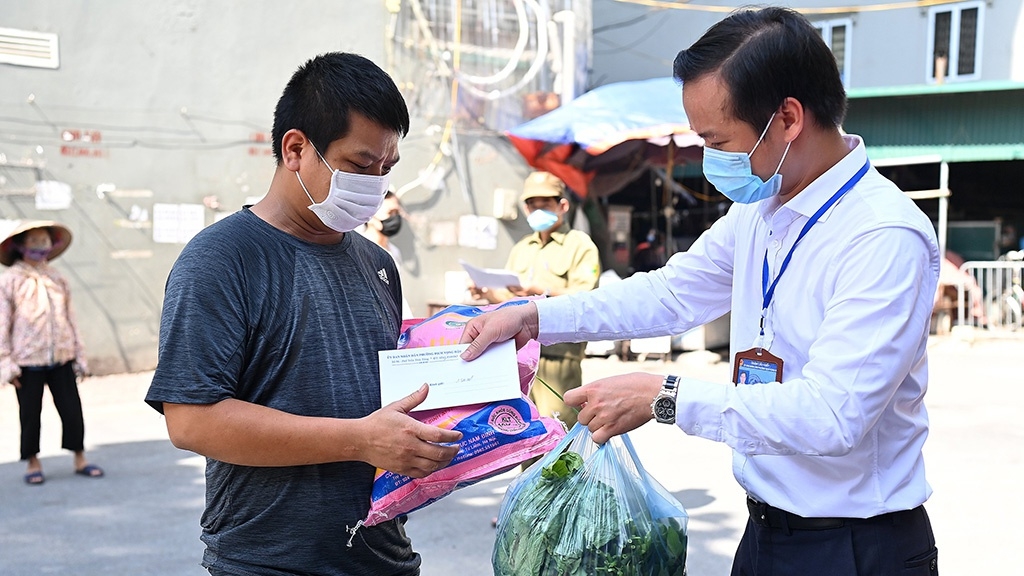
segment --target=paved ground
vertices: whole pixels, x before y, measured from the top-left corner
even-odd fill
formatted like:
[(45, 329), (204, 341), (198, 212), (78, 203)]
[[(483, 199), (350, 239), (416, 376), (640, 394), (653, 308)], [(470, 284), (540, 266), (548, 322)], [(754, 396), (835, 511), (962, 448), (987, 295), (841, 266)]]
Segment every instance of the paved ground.
[[(117, 574), (199, 576), (206, 573), (197, 565), (202, 554), (198, 521), (203, 504), (203, 459), (170, 446), (161, 418), (142, 402), (151, 373), (91, 378), (82, 384), (89, 458), (106, 468), (107, 477), (96, 480), (73, 475), (71, 456), (59, 450), (59, 421), (50, 403), (45, 407), (42, 458), (48, 481), (41, 487), (23, 485), (23, 463), (18, 462), (17, 400), (11, 387), (0, 388), (0, 575), (77, 574), (89, 576)], [(947, 336), (931, 342), (932, 385), (928, 399), (933, 431), (926, 448), (929, 478), (936, 492), (927, 505), (937, 534), (943, 575), (1008, 574), (1017, 572), (1015, 523), (1024, 513), (1018, 486), (1024, 475), (1024, 429), (1019, 414), (1024, 407), (1024, 388), (1004, 374), (1017, 374), (1024, 349), (1022, 340), (987, 340), (970, 344)], [(712, 576), (726, 574), (746, 516), (741, 492), (731, 477), (729, 451), (723, 446), (689, 437), (670, 427), (650, 424), (631, 434), (644, 465), (688, 507), (690, 519), (689, 575)], [(423, 576), (488, 575), (493, 534), (490, 524), (512, 473), (462, 490), (411, 516), (408, 529), (424, 560)], [(671, 363), (588, 359), (584, 365), (585, 381), (628, 371), (668, 372), (725, 380), (729, 368), (723, 363), (709, 362), (709, 354), (693, 353)]]

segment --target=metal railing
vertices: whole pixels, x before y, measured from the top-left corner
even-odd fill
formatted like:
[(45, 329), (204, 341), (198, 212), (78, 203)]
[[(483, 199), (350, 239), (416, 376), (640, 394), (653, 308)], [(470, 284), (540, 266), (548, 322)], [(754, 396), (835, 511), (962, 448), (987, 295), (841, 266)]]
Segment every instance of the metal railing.
[(1024, 251), (1012, 251), (997, 261), (969, 261), (960, 266), (963, 280), (958, 284), (957, 293), (958, 324), (993, 331), (1015, 332), (1024, 335), (1024, 289), (1021, 284), (1024, 273)]

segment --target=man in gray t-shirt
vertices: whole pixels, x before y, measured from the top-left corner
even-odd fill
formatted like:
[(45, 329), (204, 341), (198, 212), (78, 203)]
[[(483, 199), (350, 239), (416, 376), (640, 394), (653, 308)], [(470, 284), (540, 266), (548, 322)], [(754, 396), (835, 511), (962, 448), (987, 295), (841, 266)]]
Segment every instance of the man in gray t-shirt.
[(398, 158), (397, 141), (408, 131), (408, 112), (392, 80), (369, 60), (351, 54), (331, 53), (312, 59), (296, 72), (277, 105), (273, 131), (277, 170), (264, 200), (205, 229), (186, 246), (168, 278), (161, 324), (159, 362), (146, 401), (165, 414), (172, 443), (207, 457), (207, 504), (201, 521), (207, 549), (202, 563), (213, 574), (418, 575), (420, 561), (398, 520), (359, 529), (351, 539), (349, 529), (367, 515), (375, 467), (419, 478), (446, 465), (456, 455), (459, 433), (422, 424), (406, 414), (426, 398), (426, 387), (400, 401), (381, 408), (377, 351), (395, 348), (400, 328), (401, 290), (398, 272), (390, 255), (358, 234), (347, 233), (373, 215), (387, 188), (387, 174)]

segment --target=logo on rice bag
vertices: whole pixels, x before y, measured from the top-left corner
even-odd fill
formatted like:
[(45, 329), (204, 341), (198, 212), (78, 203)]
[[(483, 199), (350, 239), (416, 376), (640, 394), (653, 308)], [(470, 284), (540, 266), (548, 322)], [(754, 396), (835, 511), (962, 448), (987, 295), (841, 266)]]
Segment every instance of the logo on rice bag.
[(499, 432), (510, 435), (519, 433), (523, 431), (528, 427), (528, 423), (523, 419), (519, 412), (512, 407), (507, 405), (498, 405), (492, 410), (487, 423), (493, 428)]

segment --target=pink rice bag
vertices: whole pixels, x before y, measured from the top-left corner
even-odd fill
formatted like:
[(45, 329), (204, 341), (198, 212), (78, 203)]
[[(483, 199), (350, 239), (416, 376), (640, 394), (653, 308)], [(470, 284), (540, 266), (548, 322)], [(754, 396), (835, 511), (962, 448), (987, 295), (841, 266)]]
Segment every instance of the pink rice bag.
[[(411, 413), (412, 417), (422, 422), (462, 432), (460, 451), (450, 464), (422, 479), (418, 479), (378, 469), (373, 485), (369, 514), (361, 524), (371, 526), (423, 507), (449, 494), (453, 491), (507, 471), (527, 460), (545, 454), (555, 447), (566, 433), (561, 422), (553, 418), (541, 417), (528, 395), (539, 361), (540, 344), (532, 340), (516, 353), (522, 396), (516, 399)], [(398, 349), (457, 344), (468, 320), (485, 312), (508, 306), (523, 305), (529, 301), (523, 299), (485, 306), (453, 305), (405, 329), (398, 342)]]

